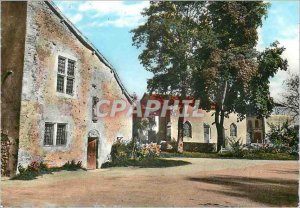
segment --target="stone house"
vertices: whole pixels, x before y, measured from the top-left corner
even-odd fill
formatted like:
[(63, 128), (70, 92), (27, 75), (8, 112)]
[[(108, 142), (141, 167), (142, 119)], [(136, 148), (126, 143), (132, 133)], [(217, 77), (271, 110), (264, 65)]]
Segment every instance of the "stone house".
[(1, 125), (2, 134), (7, 135), (11, 143), (7, 165), (3, 174), (10, 175), (15, 174), (18, 163), (25, 167), (33, 161), (43, 161), (51, 166), (60, 166), (70, 160), (82, 161), (83, 166), (91, 169), (100, 168), (102, 163), (106, 161), (110, 153), (112, 143), (118, 138), (131, 139), (132, 133), (132, 118), (121, 112), (114, 117), (96, 118), (93, 109), (99, 100), (125, 100), (129, 106), (133, 103), (131, 97), (122, 84), (114, 68), (103, 56), (78, 30), (61, 12), (52, 2), (32, 1), (28, 2), (1, 2), (1, 29), (2, 45), (1, 52), (2, 92), (1, 97), (2, 101), (1, 106), (2, 110)]
[[(283, 106), (276, 105), (270, 117), (266, 118), (258, 118), (255, 116), (246, 116), (246, 118), (241, 121), (237, 122), (237, 114), (231, 113), (228, 118), (225, 118), (224, 123), (225, 133), (225, 137), (236, 137), (244, 144), (261, 144), (267, 141), (265, 137), (266, 133), (270, 130), (268, 123), (279, 125), (286, 121), (291, 122), (291, 117)], [(203, 115), (200, 117), (189, 116), (184, 118), (184, 136), (183, 140), (184, 144), (184, 150), (193, 151), (198, 151), (207, 152), (216, 150), (217, 136), (217, 131), (215, 125), (213, 125), (214, 121), (213, 110), (207, 111), (200, 109), (197, 111)], [(145, 143), (154, 141), (155, 143), (158, 138), (161, 141), (176, 141), (178, 133), (178, 124), (179, 114), (178, 110), (175, 112), (167, 112), (165, 117), (160, 117), (160, 110), (157, 111), (151, 114), (148, 119), (152, 120), (157, 124), (151, 130), (142, 132), (139, 136), (143, 139)], [(145, 109), (145, 105), (147, 101), (157, 99), (157, 96), (145, 94), (144, 95), (140, 102), (141, 102), (142, 109)], [(187, 109), (188, 115), (192, 115), (193, 107), (189, 105)], [(228, 141), (224, 141), (223, 147), (228, 147)], [(155, 139), (151, 135), (157, 135)], [(134, 120), (137, 119), (134, 114)]]

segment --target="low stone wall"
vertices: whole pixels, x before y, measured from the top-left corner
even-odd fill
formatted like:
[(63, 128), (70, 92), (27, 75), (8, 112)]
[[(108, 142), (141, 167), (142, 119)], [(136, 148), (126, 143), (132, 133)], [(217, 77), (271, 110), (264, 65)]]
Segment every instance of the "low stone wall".
[(212, 152), (216, 151), (216, 143), (196, 143), (184, 142), (183, 146), (183, 150), (185, 151), (196, 152), (202, 152), (206, 153), (208, 152)]

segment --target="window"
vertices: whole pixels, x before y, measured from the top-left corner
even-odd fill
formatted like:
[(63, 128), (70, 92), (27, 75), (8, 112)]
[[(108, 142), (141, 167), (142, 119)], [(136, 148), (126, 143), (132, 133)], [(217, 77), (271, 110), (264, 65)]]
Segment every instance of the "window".
[(249, 132), (253, 130), (252, 122), (250, 119), (247, 124), (247, 131)]
[(45, 126), (44, 142), (44, 145), (53, 145), (53, 138), (54, 128), (54, 124), (50, 123), (46, 123)]
[(56, 85), (57, 92), (65, 93), (71, 95), (73, 95), (74, 91), (75, 71), (75, 63), (77, 63), (73, 60), (65, 58), (66, 57), (59, 56), (58, 59), (58, 67), (57, 72), (58, 70), (57, 79), (57, 87)]
[(57, 132), (56, 141), (56, 145), (65, 145), (66, 143), (66, 124), (57, 124)]
[(255, 128), (259, 128), (259, 121), (257, 120), (255, 120)]
[(236, 138), (237, 134), (237, 127), (233, 122), (230, 126), (230, 136), (235, 136)]
[(211, 138), (211, 130), (209, 125), (208, 124), (204, 124), (204, 141), (205, 143), (209, 143)]
[(192, 137), (192, 127), (189, 121), (186, 121), (183, 126), (183, 136), (186, 137)]
[[(67, 141), (67, 124), (59, 123), (45, 123), (44, 143), (45, 146), (59, 146), (66, 145)], [(54, 139), (55, 138), (57, 139)]]

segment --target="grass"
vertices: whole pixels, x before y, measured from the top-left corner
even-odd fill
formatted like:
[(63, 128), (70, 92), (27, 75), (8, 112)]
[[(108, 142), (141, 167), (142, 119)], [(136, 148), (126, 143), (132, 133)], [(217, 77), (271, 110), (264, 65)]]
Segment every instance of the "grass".
[(210, 153), (190, 152), (176, 153), (162, 152), (161, 155), (162, 158), (182, 157), (185, 158), (206, 158), (233, 159), (240, 159), (261, 160), (298, 160), (300, 156), (296, 155), (287, 153), (274, 153), (254, 152), (246, 152), (242, 155), (241, 156), (237, 156), (231, 153), (232, 152), (218, 153)]
[(172, 153), (168, 152), (162, 152), (160, 155), (161, 158), (171, 158), (175, 157), (192, 158), (217, 158), (219, 157), (217, 153), (209, 153), (193, 152), (185, 152), (181, 153), (173, 152)]
[(117, 167), (127, 167), (131, 166), (143, 168), (161, 168), (178, 166), (187, 165), (192, 163), (180, 160), (168, 160), (160, 158), (144, 158), (146, 159), (138, 160), (132, 160), (134, 159), (125, 160), (117, 162), (107, 162), (102, 165), (102, 168)]

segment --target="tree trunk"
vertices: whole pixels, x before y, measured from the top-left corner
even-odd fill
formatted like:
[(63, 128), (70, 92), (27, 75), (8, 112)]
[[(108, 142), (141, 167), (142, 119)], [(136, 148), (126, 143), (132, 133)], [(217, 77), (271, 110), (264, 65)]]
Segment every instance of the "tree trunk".
[(220, 151), (224, 141), (225, 141), (225, 133), (223, 125), (224, 125), (225, 112), (224, 109), (224, 103), (226, 98), (227, 90), (227, 81), (225, 81), (224, 86), (224, 88), (220, 104), (219, 106), (216, 106), (215, 121), (216, 126), (217, 130), (217, 152), (219, 152)]
[(184, 108), (182, 105), (180, 108), (179, 106), (179, 111), (180, 115), (179, 113), (178, 126), (178, 131), (177, 146), (177, 151), (180, 153), (184, 152), (183, 151), (183, 128), (184, 116), (181, 116), (182, 113), (184, 109), (182, 108)]
[(225, 140), (225, 133), (223, 125), (224, 123), (224, 111), (220, 111), (217, 107), (215, 114), (215, 122), (217, 130), (217, 152), (219, 152), (220, 151), (223, 144)]
[(217, 126), (216, 124), (217, 130), (217, 152), (219, 152), (220, 151), (223, 144), (225, 140), (225, 133), (223, 125), (218, 124)]

